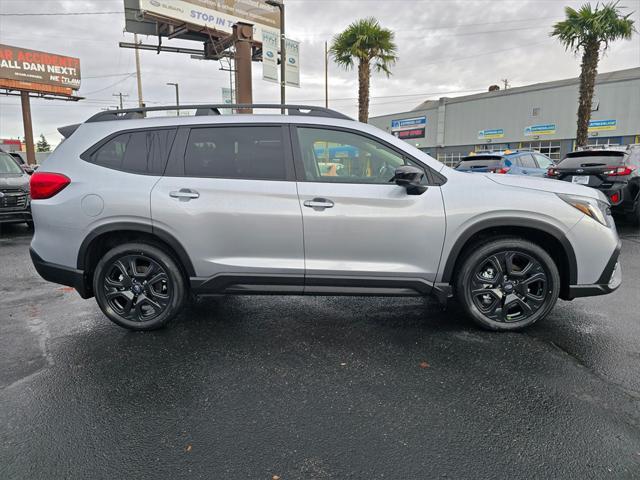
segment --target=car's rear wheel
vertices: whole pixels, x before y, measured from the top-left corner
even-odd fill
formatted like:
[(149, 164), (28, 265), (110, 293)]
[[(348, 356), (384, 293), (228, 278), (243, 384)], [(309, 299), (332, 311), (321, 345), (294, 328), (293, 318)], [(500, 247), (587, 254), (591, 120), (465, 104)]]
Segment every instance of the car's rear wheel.
[(161, 249), (151, 245), (132, 243), (119, 246), (110, 250), (101, 258), (94, 272), (93, 287), (97, 302), (104, 314), (115, 323), (123, 327), (134, 330), (152, 330), (162, 327), (179, 313), (187, 296), (186, 282), (179, 267), (173, 258)]
[(464, 260), (457, 276), (456, 285), (456, 293), (465, 310), (472, 319), (484, 328), (500, 331), (517, 330), (531, 325), (546, 316), (554, 306), (559, 295), (560, 279), (556, 264), (546, 251), (534, 243), (518, 238), (503, 238), (490, 241), (474, 248)]

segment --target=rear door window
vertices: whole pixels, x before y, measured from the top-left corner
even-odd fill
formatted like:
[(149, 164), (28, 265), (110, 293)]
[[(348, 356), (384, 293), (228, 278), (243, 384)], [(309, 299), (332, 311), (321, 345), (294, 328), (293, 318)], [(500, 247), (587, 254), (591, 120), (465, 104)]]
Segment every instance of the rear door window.
[(219, 127), (191, 128), (185, 152), (184, 163), (184, 172), (186, 176), (219, 178), (244, 179), (287, 180), (287, 158), (283, 134), (283, 128), (279, 126), (221, 126)]
[(499, 167), (502, 161), (502, 157), (498, 156), (488, 155), (477, 156), (471, 156), (463, 157), (458, 167), (461, 168), (475, 169), (476, 168), (494, 168)]
[(534, 154), (534, 156), (537, 162), (538, 166), (542, 169), (546, 169), (550, 168), (555, 164), (551, 160), (543, 155), (539, 154)]
[(532, 155), (530, 154), (525, 154), (518, 157), (520, 164), (523, 168), (538, 168), (538, 167)]
[(122, 133), (113, 137), (95, 149), (86, 159), (92, 163), (108, 168), (139, 174), (162, 175), (165, 167), (167, 159), (176, 131), (172, 129), (163, 129), (161, 130), (143, 130)]

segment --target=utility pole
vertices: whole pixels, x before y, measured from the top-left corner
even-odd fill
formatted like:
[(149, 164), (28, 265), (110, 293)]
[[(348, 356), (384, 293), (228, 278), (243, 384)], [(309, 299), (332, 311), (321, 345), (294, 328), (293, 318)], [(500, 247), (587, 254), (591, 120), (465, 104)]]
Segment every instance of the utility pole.
[(325, 108), (328, 108), (329, 103), (328, 102), (328, 43), (329, 42), (325, 41), (325, 51), (324, 55), (325, 55), (324, 61), (325, 71)]
[[(171, 82), (167, 82), (166, 85), (175, 87), (176, 105), (178, 108), (180, 104), (179, 99), (179, 84), (177, 83)], [(179, 116), (179, 112), (178, 110), (178, 114)]]
[(142, 91), (141, 72), (140, 68), (140, 64), (139, 49), (137, 48), (138, 42), (138, 38), (136, 33), (134, 33), (134, 43), (136, 44), (135, 53), (136, 74), (137, 80), (138, 106), (143, 109), (144, 105)]
[[(253, 40), (253, 25), (243, 22), (237, 22), (233, 27), (233, 32), (235, 52), (235, 63), (237, 71), (236, 80), (236, 94), (237, 102), (241, 104), (249, 104), (253, 103), (252, 96), (252, 78), (251, 74), (252, 64), (252, 54), (251, 47)], [(238, 109), (238, 113), (252, 113), (252, 109), (248, 108), (246, 109)]]
[(504, 85), (504, 88), (505, 90), (509, 88), (510, 87), (510, 83), (509, 83), (508, 79), (504, 78), (506, 79), (501, 79), (501, 81)]
[(116, 93), (115, 93), (111, 95), (119, 97), (119, 104), (121, 111), (124, 107), (123, 106), (123, 97), (128, 97), (128, 94), (124, 94), (122, 92)]
[(33, 166), (36, 162), (32, 127), (32, 118), (31, 114), (29, 92), (27, 91), (20, 91), (23, 121), (25, 146), (27, 155), (27, 163)]

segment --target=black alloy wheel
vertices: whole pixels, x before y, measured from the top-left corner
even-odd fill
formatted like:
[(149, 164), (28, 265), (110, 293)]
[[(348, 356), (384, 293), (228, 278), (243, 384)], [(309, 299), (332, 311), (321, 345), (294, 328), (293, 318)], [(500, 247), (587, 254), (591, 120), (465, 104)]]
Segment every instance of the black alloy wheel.
[(516, 330), (530, 325), (543, 318), (551, 311), (559, 296), (560, 278), (556, 264), (546, 251), (536, 244), (520, 238), (501, 238), (487, 241), (481, 245), (475, 246), (465, 258), (458, 272), (456, 282), (456, 293), (465, 310), (474, 321), (484, 327), (493, 330)]
[(94, 275), (94, 292), (98, 303), (103, 312), (113, 321), (123, 327), (135, 330), (149, 330), (161, 327), (175, 316), (181, 308), (186, 297), (185, 280), (178, 266), (172, 257), (162, 250), (152, 245), (138, 244), (128, 244), (113, 249), (106, 253), (97, 266)]
[(548, 282), (547, 275), (541, 263), (529, 255), (522, 252), (512, 251), (507, 251), (494, 254), (478, 262), (476, 270), (474, 275), (469, 283), (469, 289), (475, 305), (487, 318), (500, 322), (516, 322), (524, 320), (532, 316), (543, 307), (548, 293), (547, 286)]

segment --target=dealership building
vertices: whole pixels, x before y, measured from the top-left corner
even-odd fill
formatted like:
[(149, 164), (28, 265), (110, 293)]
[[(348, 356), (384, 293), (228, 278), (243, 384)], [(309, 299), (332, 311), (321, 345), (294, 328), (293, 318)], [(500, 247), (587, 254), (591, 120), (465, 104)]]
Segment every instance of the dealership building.
[[(370, 118), (370, 123), (399, 137), (442, 161), (453, 162), (472, 151), (528, 148), (537, 150), (557, 160), (575, 147), (576, 124), (578, 103), (579, 78), (573, 78), (464, 96), (425, 101), (412, 110), (400, 113)], [(640, 68), (600, 73), (597, 77), (589, 131), (589, 142), (593, 144), (619, 144), (640, 143)]]

